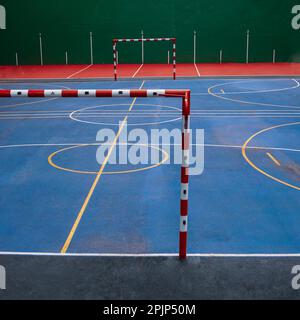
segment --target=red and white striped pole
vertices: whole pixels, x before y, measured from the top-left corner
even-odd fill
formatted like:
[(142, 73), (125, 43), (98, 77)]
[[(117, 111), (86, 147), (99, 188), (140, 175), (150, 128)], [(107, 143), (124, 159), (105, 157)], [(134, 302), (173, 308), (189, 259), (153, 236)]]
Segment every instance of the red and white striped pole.
[(117, 81), (117, 52), (116, 47), (117, 43), (114, 39), (113, 42), (113, 55), (114, 71), (114, 80)]
[[(53, 89), (0, 89), (0, 98), (26, 98), (24, 97), (33, 98), (39, 97), (41, 98), (45, 97), (78, 98), (99, 97), (103, 98), (108, 97), (137, 97), (141, 98), (152, 97), (180, 98), (184, 100), (189, 99), (190, 90), (180, 89), (122, 89), (113, 89), (115, 90), (107, 89)], [(187, 116), (189, 113), (188, 108), (189, 102), (186, 102), (184, 107), (183, 114)]]
[(176, 39), (174, 39), (173, 42), (173, 79), (176, 80)]
[(187, 239), (188, 207), (188, 194), (189, 172), (189, 151), (190, 129), (190, 93), (191, 92), (187, 91), (183, 99), (182, 112), (183, 117), (182, 138), (182, 155), (181, 178), (181, 186), (180, 209), (180, 223), (179, 246), (179, 259), (186, 259), (187, 251)]

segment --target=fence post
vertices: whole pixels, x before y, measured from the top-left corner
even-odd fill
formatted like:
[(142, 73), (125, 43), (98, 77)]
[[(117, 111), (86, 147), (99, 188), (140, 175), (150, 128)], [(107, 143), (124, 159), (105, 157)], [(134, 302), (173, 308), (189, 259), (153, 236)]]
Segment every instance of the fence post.
[(66, 66), (67, 64), (68, 66), (68, 53), (66, 50), (65, 55)]
[(220, 53), (220, 64), (224, 63), (223, 62), (223, 51), (221, 48)]
[(144, 33), (142, 29), (141, 32), (141, 39), (142, 37), (141, 50), (142, 50), (141, 53), (142, 56), (141, 59), (142, 57), (141, 61), (143, 65), (144, 63), (144, 43), (143, 38), (144, 40)]
[(90, 32), (90, 54), (91, 58), (90, 56), (91, 61), (91, 65), (95, 64), (94, 63), (93, 52), (93, 34), (94, 33)]
[(18, 53), (16, 51), (15, 58), (16, 62), (16, 66), (20, 66), (19, 65)]
[(277, 62), (276, 61), (276, 51), (274, 48), (273, 53), (273, 63)]
[(197, 40), (197, 35), (195, 29), (194, 31), (194, 51), (193, 49), (194, 53), (194, 64), (196, 64), (196, 51), (197, 47), (196, 49), (197, 43), (196, 44)]
[(44, 63), (43, 60), (43, 48), (42, 39), (42, 35), (43, 34), (39, 33), (39, 40), (40, 56), (40, 63), (42, 67)]
[(246, 62), (248, 65), (249, 61), (249, 48), (250, 36), (250, 32), (251, 31), (247, 30), (247, 38), (246, 53)]

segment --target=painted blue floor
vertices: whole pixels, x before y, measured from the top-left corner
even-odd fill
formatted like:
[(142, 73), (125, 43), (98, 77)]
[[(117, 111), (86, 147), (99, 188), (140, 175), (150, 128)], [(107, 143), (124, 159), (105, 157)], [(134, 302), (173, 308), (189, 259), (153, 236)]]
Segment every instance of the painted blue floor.
[[(299, 79), (252, 79), (147, 80), (142, 88), (186, 88), (192, 90), (192, 106), (191, 129), (205, 129), (205, 168), (203, 174), (190, 177), (189, 210), (189, 230), (188, 253), (300, 253), (299, 215), (300, 169), (300, 88)], [(0, 251), (25, 252), (60, 252), (69, 234), (95, 178), (92, 174), (73, 173), (59, 170), (48, 164), (48, 156), (58, 150), (79, 144), (95, 144), (98, 130), (105, 128), (117, 129), (117, 123), (124, 118), (132, 100), (123, 98), (105, 99), (12, 99), (0, 99)], [(161, 165), (152, 169), (124, 174), (102, 175), (99, 181), (67, 251), (71, 253), (176, 253), (178, 249), (180, 165)], [(129, 128), (158, 129), (170, 129), (181, 128), (180, 111), (181, 107), (179, 99), (151, 98), (137, 100), (128, 118)], [(56, 155), (53, 159), (57, 165), (80, 171), (99, 171), (99, 166), (95, 157), (97, 145), (69, 149)], [(0, 88), (106, 88), (140, 88), (142, 81), (130, 81), (74, 82), (1, 84)], [(142, 165), (124, 165), (117, 167), (108, 164), (105, 171), (142, 169)], [(252, 167), (242, 155), (242, 146), (253, 135), (245, 150)]]

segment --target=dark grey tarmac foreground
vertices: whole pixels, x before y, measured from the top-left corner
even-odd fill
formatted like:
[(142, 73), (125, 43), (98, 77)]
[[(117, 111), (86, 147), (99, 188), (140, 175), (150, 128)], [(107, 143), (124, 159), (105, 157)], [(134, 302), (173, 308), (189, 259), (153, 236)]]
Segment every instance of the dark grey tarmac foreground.
[(300, 290), (292, 289), (292, 280), (294, 277), (294, 285), (298, 283), (291, 269), (296, 265), (300, 265), (300, 257), (189, 257), (187, 261), (179, 261), (177, 257), (116, 257), (88, 256), (53, 256), (15, 255), (0, 255), (0, 264), (6, 268), (6, 290), (0, 290), (0, 299), (95, 299), (147, 299), (165, 299), (169, 300), (180, 299), (300, 299)]

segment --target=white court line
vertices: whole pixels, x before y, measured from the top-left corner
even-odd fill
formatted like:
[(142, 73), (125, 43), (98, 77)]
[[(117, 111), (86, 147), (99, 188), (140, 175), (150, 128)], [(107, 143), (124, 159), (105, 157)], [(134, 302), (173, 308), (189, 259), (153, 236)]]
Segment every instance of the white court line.
[[(193, 117), (196, 118), (233, 118), (231, 119), (245, 118), (249, 119), (264, 118), (270, 119), (275, 118), (300, 118), (300, 115), (281, 115), (277, 116), (273, 115), (242, 115), (197, 115)], [(53, 116), (15, 116), (14, 117), (10, 116), (0, 116), (0, 121), (23, 120), (41, 120), (56, 119), (60, 119), (69, 118), (69, 115), (65, 115)], [(148, 125), (161, 123), (165, 123), (178, 121), (182, 118), (178, 117), (173, 119), (172, 116), (160, 116), (161, 120), (160, 122), (144, 123), (140, 123), (128, 124), (128, 126), (139, 125)], [(89, 123), (100, 125), (118, 125), (114, 123), (95, 122), (89, 121), (85, 121), (81, 119), (73, 117), (72, 119), (78, 121), (78, 122)], [(81, 118), (98, 119), (99, 116), (90, 115), (88, 116), (82, 115)], [(147, 118), (153, 118), (153, 116), (134, 116), (133, 114), (132, 118), (146, 119)], [(115, 116), (101, 116), (102, 119), (109, 118), (114, 118)], [(171, 120), (164, 120), (161, 118), (171, 118)]]
[(92, 66), (94, 65), (92, 64), (88, 65), (87, 67), (83, 68), (80, 70), (68, 76), (66, 79), (69, 79), (78, 74), (88, 69)]
[[(292, 115), (270, 116), (232, 116), (222, 115), (218, 116), (202, 115), (200, 116), (194, 116), (194, 118), (234, 118), (232, 119), (245, 118), (250, 119), (265, 118), (269, 119), (276, 118), (283, 118), (281, 119), (288, 118), (295, 118), (295, 119), (300, 117), (300, 115), (294, 116), (296, 115), (290, 116)], [(67, 115), (62, 115), (58, 116), (52, 115), (54, 116), (22, 116), (8, 117), (10, 116), (4, 117), (0, 117), (0, 120), (4, 121), (5, 120), (26, 120), (39, 119), (43, 120), (52, 119), (62, 119), (70, 117)], [(162, 121), (168, 122), (173, 121), (179, 121), (179, 118), (174, 118), (173, 120), (172, 116), (167, 116), (163, 117), (160, 117)], [(153, 116), (132, 116), (133, 119), (142, 119), (153, 118)], [(82, 116), (82, 118), (94, 119), (99, 119), (99, 116), (95, 116), (89, 115), (91, 116)], [(114, 118), (114, 116), (101, 116), (101, 119), (109, 119)], [(135, 123), (135, 125), (142, 125), (139, 123)], [(167, 119), (172, 118), (169, 120), (163, 120), (163, 118)], [(106, 123), (98, 123), (103, 125)], [(83, 122), (81, 118), (80, 120)]]
[[(296, 112), (203, 112), (193, 113), (192, 116), (199, 116), (212, 115), (210, 116), (219, 115), (238, 115), (247, 116), (268, 115), (272, 116), (273, 115), (300, 115), (300, 111)], [(69, 115), (72, 111), (68, 112), (56, 112), (42, 113), (38, 112), (34, 113), (27, 113), (17, 112), (13, 114), (0, 113), (0, 117), (4, 117), (33, 116), (62, 116)], [(78, 113), (78, 116), (86, 117), (87, 116), (94, 116), (101, 117), (110, 116), (108, 117), (115, 116), (120, 116), (128, 113), (124, 112), (85, 112), (83, 113)], [(153, 113), (149, 112), (147, 113), (143, 113), (135, 112), (134, 115), (141, 117), (145, 117), (149, 116), (154, 117), (161, 116), (159, 117), (177, 116), (181, 113), (164, 112), (160, 113)]]
[[(296, 106), (286, 105), (280, 105), (265, 103), (249, 101), (237, 99), (233, 99), (226, 97), (223, 95), (214, 93), (212, 90), (217, 87), (221, 86), (225, 86), (226, 84), (243, 83), (243, 81), (239, 82), (225, 83), (212, 86), (208, 88), (208, 93), (213, 96), (217, 98), (221, 99), (238, 103), (241, 103), (249, 105), (268, 106), (272, 107), (283, 108), (292, 108), (299, 109), (300, 107)], [(276, 92), (281, 91), (294, 89), (300, 87), (300, 83), (295, 79), (290, 79), (296, 83), (296, 86), (288, 88), (276, 89)], [(257, 79), (255, 79), (251, 81), (257, 81)], [(272, 92), (271, 90), (268, 92)]]
[[(294, 81), (297, 83), (296, 86), (274, 89), (257, 90), (247, 91), (231, 91), (227, 92), (215, 93), (221, 96), (223, 95), (227, 95), (248, 94), (252, 94), (263, 93), (276, 92), (289, 90), (294, 89), (299, 87), (299, 83), (296, 79), (288, 78), (286, 79), (266, 79), (269, 81), (281, 81), (285, 80)], [(261, 79), (244, 79), (244, 81), (227, 82), (225, 83), (218, 84), (210, 88), (214, 88), (225, 85), (229, 85), (243, 83), (247, 82), (262, 81)], [(197, 93), (198, 92), (192, 92), (191, 94), (196, 96), (201, 95), (206, 95), (210, 93), (201, 92)], [(217, 79), (220, 80), (226, 80), (224, 79)], [(237, 80), (241, 80), (239, 79), (234, 79)]]
[(58, 99), (59, 98), (50, 98), (48, 99), (43, 99), (36, 101), (22, 103), (7, 105), (0, 105), (0, 109), (8, 108), (12, 108), (20, 106), (30, 105), (40, 103), (47, 102)]
[(143, 64), (141, 64), (134, 74), (133, 73), (132, 78), (136, 78), (135, 77), (140, 70), (143, 66)]
[[(299, 74), (291, 75), (287, 75), (286, 78), (282, 78), (282, 77), (286, 76), (282, 74), (276, 75), (270, 75), (264, 74), (257, 76), (258, 75), (253, 75), (249, 74), (251, 75), (244, 75), (244, 78), (255, 79), (259, 80), (259, 78), (261, 78), (271, 80), (276, 80), (280, 78), (285, 79), (289, 79), (289, 77), (291, 77), (295, 78), (299, 77)], [(214, 80), (218, 80), (225, 79), (223, 80), (237, 79), (241, 77), (241, 75), (203, 75), (202, 73), (201, 77), (209, 80), (213, 79)], [(155, 79), (164, 78), (170, 78), (170, 76), (145, 76), (140, 78), (140, 79), (157, 78)], [(195, 79), (195, 76), (177, 76), (177, 78)], [(277, 79), (272, 79), (272, 78), (276, 78)]]
[(201, 78), (201, 75), (197, 66), (195, 62), (194, 65), (194, 66), (197, 72), (199, 78), (200, 76)]
[[(83, 143), (81, 142), (79, 143), (60, 143), (42, 144), (44, 143), (38, 144), (24, 144), (4, 145), (0, 145), (0, 149), (11, 148), (33, 147), (44, 147), (63, 146), (84, 146), (88, 145), (92, 146), (93, 145), (97, 146), (100, 144), (98, 143), (93, 143), (87, 142)], [(296, 152), (300, 152), (300, 149), (296, 149), (279, 147), (267, 147), (251, 146), (247, 146), (247, 149), (260, 150), (270, 150), (285, 151)], [(193, 146), (216, 147), (214, 148), (231, 148), (240, 149), (244, 146), (238, 145), (230, 145), (208, 144), (190, 144)], [(148, 145), (155, 146), (168, 146), (171, 144), (150, 144)], [(173, 144), (171, 145), (176, 145), (181, 146), (181, 144)]]
[[(235, 112), (222, 112), (218, 113), (212, 112), (213, 113), (205, 112), (197, 113), (193, 114), (193, 117), (210, 116), (228, 116), (232, 115), (249, 116), (253, 117), (258, 116), (266, 116), (289, 115), (289, 116), (296, 115), (294, 116), (300, 115), (300, 112), (294, 113), (296, 112), (288, 112), (268, 113), (264, 112), (252, 113), (243, 112), (245, 113)], [(20, 117), (31, 117), (42, 116), (46, 118), (50, 116), (68, 116), (71, 112), (59, 113), (41, 113), (37, 112), (38, 113), (27, 113), (5, 114), (0, 113), (0, 117), (4, 118), (11, 117), (9, 118)], [(87, 113), (78, 114), (78, 116), (83, 117), (119, 117), (128, 114), (125, 112), (109, 113), (85, 112)], [(141, 114), (137, 112), (133, 114), (136, 117), (157, 117), (157, 116), (161, 117), (165, 117), (178, 116), (178, 113), (145, 113)]]
[[(211, 110), (203, 109), (196, 109), (198, 110), (193, 110), (193, 114), (211, 113), (215, 113), (217, 114), (221, 112), (224, 113), (229, 113), (237, 112), (241, 114), (247, 113), (251, 114), (260, 113), (264, 113), (268, 114), (270, 113), (281, 114), (283, 111), (278, 109), (274, 110), (270, 109), (209, 109)], [(52, 110), (54, 111), (46, 110), (17, 110), (15, 111), (0, 111), (0, 114), (12, 114), (12, 115), (21, 113), (26, 114), (45, 113), (43, 114), (61, 113), (63, 114), (73, 112), (73, 110)], [(101, 107), (101, 105), (94, 107), (95, 109), (92, 113), (103, 114), (111, 114), (126, 113), (124, 109), (96, 109), (98, 107)], [(159, 114), (181, 114), (180, 108), (173, 111), (171, 110), (165, 110), (159, 109)], [(143, 113), (156, 115), (158, 112), (154, 111), (152, 112), (148, 110), (138, 110), (133, 112), (135, 112), (139, 114)], [(284, 110), (284, 115), (285, 113), (295, 114), (300, 113), (300, 111), (293, 109), (289, 110)], [(82, 114), (89, 114), (87, 111)], [(52, 99), (57, 99), (56, 97)], [(138, 104), (141, 105), (143, 104)]]
[[(294, 89), (299, 87), (300, 85), (296, 79), (291, 78), (287, 79), (271, 79), (269, 80), (276, 81), (282, 81), (284, 80), (293, 81), (297, 84), (291, 87), (287, 87), (274, 89), (256, 90), (249, 91), (235, 92), (228, 92), (225, 94), (230, 94), (235, 93), (233, 94), (244, 93), (262, 93), (273, 92), (289, 90)], [(263, 81), (259, 79), (245, 79), (242, 81), (227, 82), (225, 83), (217, 84), (211, 87), (213, 89), (218, 88), (216, 87), (231, 85), (247, 83), (252, 82)]]
[[(271, 80), (283, 80), (290, 79), (289, 77), (297, 78), (300, 74), (291, 75), (287, 75), (282, 74), (278, 75), (244, 75), (244, 80), (245, 78), (260, 80), (260, 78)], [(212, 75), (202, 75), (200, 76), (209, 80), (211, 79), (216, 80), (229, 80), (231, 79), (240, 80), (241, 75), (216, 75), (218, 76)], [(12, 81), (17, 82), (18, 80), (25, 81), (29, 81), (38, 80), (35, 78), (4, 78), (5, 81)], [(38, 78), (39, 81), (46, 81), (53, 80), (53, 82), (57, 82), (61, 81), (62, 82), (69, 78)], [(184, 79), (196, 79), (195, 76), (181, 76), (177, 75), (176, 77), (178, 81), (187, 81)], [(111, 77), (105, 76), (106, 77), (101, 76), (93, 77), (92, 76), (81, 78), (82, 80), (87, 79), (111, 79)], [(156, 79), (165, 78), (170, 78), (170, 76), (146, 76), (137, 79), (147, 79), (152, 78)], [(124, 77), (123, 79), (129, 81), (129, 77)], [(0, 78), (0, 83), (4, 81)], [(300, 81), (300, 77), (298, 80)]]
[[(1, 251), (0, 255), (10, 255), (33, 256), (43, 256), (74, 257), (178, 257), (178, 253), (154, 253), (142, 254), (118, 253), (114, 254), (110, 253), (69, 253), (61, 254), (63, 253), (43, 252), (15, 252), (7, 251), (9, 252)], [(263, 257), (267, 258), (290, 257), (300, 257), (300, 253), (281, 253), (277, 254), (267, 253), (250, 253), (252, 254), (240, 253), (235, 254), (227, 253), (196, 253), (194, 254), (187, 254), (188, 257), (229, 257), (227, 258), (234, 257)]]

